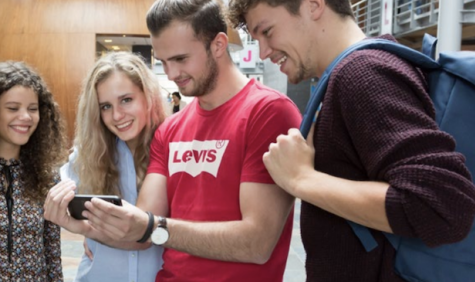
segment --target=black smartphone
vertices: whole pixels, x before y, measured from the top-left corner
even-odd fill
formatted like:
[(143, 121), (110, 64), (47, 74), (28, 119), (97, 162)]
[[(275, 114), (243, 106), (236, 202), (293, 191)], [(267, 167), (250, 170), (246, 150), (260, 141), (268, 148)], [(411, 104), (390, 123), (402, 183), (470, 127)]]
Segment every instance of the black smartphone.
[(86, 209), (84, 205), (86, 201), (91, 201), (92, 198), (98, 198), (114, 204), (120, 206), (122, 206), (121, 198), (115, 195), (94, 195), (76, 194), (72, 201), (69, 203), (68, 208), (69, 212), (73, 218), (80, 220), (82, 220), (86, 219), (86, 218), (82, 216), (82, 212)]

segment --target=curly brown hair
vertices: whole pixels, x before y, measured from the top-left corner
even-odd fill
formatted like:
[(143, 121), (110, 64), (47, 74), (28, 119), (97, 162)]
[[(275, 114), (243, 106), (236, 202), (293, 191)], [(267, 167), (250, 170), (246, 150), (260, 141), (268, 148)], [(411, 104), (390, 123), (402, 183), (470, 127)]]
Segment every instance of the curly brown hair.
[(29, 66), (22, 62), (6, 61), (8, 62), (0, 62), (0, 95), (16, 86), (23, 86), (31, 89), (38, 95), (39, 111), (40, 120), (36, 129), (25, 145), (21, 146), (20, 153), (20, 161), (22, 165), (23, 175), (21, 175), (27, 196), (34, 200), (44, 200), (50, 187), (54, 184), (54, 180), (58, 167), (64, 159), (65, 155), (66, 142), (64, 126), (58, 106), (42, 78)]
[[(299, 10), (303, 0), (230, 0), (227, 15), (228, 19), (234, 29), (235, 28), (240, 27), (247, 31), (246, 24), (245, 16), (249, 10), (257, 6), (258, 4), (263, 3), (273, 7), (283, 6), (289, 13), (295, 16), (300, 16)], [(330, 7), (336, 13), (343, 17), (350, 17), (354, 19), (353, 10), (352, 12), (350, 1), (348, 0), (325, 0), (326, 5)]]

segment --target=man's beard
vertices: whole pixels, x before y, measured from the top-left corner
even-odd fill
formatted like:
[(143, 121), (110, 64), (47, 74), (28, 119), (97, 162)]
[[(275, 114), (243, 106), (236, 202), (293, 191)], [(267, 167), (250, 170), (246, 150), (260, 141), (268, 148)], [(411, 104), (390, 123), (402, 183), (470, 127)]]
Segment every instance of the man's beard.
[(195, 80), (196, 86), (190, 93), (182, 92), (185, 96), (195, 97), (199, 97), (207, 94), (211, 92), (215, 89), (217, 81), (218, 73), (218, 68), (217, 64), (215, 60), (212, 56), (208, 56), (206, 67), (208, 71), (203, 77), (199, 78), (199, 80)]

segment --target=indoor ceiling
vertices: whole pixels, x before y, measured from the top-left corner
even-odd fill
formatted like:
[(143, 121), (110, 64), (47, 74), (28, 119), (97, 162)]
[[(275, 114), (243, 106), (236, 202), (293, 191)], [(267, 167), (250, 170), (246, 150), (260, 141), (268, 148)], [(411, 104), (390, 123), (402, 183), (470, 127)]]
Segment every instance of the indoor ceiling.
[[(132, 45), (151, 45), (150, 38), (141, 36), (129, 35), (96, 35), (96, 42), (101, 44), (103, 46), (110, 51), (116, 50), (114, 51), (132, 51)], [(111, 40), (111, 42), (106, 42), (106, 40)]]

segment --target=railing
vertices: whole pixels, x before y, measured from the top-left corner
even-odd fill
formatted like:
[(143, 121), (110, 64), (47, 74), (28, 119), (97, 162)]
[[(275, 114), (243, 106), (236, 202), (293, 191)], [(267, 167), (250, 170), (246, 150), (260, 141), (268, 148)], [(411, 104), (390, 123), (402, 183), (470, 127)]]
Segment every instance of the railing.
[(352, 5), (353, 13), (354, 11), (355, 18), (358, 24), (367, 35), (372, 36), (376, 36), (380, 34), (381, 23), (382, 11), (382, 5), (381, 0), (362, 0)]
[[(398, 36), (414, 32), (415, 31), (437, 25), (438, 21), (439, 5), (439, 0), (393, 0), (393, 9), (392, 34)], [(381, 34), (383, 7), (382, 0), (362, 0), (352, 4), (352, 7), (357, 23), (368, 36), (376, 36)], [(462, 10), (462, 23), (475, 23), (475, 0), (464, 0), (464, 10)]]
[(439, 0), (394, 0), (393, 17), (393, 34), (400, 35), (422, 29), (437, 25), (438, 20)]

